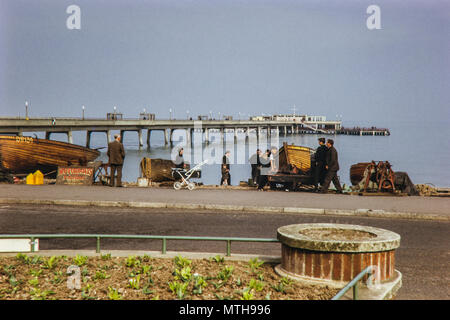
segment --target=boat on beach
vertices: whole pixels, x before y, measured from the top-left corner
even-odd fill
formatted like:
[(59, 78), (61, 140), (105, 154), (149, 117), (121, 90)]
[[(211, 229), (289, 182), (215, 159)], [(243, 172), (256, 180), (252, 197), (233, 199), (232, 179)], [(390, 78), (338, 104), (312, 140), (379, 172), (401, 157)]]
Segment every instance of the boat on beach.
[(88, 162), (95, 160), (101, 153), (97, 150), (88, 148), (81, 146), (63, 142), (37, 138), (20, 136), (14, 136), (0, 135), (0, 163), (1, 167), (5, 168), (14, 174), (27, 174), (32, 173), (38, 170), (45, 174), (49, 174), (57, 170), (57, 166), (86, 166)]

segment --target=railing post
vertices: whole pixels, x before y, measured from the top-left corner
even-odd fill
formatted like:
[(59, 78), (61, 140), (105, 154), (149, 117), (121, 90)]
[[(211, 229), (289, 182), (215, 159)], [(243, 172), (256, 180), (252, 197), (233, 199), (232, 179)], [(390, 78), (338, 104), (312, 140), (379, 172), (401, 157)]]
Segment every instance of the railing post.
[(358, 300), (358, 286), (359, 280), (358, 283), (357, 281), (353, 287), (353, 300)]
[(226, 240), (227, 245), (226, 248), (226, 256), (230, 256), (231, 254), (231, 240)]
[(96, 244), (96, 253), (100, 253), (100, 237), (95, 238), (97, 239)]
[(31, 252), (35, 252), (35, 238), (33, 237), (31, 237), (31, 243), (30, 241), (31, 247)]
[(166, 254), (166, 238), (162, 238), (162, 254)]

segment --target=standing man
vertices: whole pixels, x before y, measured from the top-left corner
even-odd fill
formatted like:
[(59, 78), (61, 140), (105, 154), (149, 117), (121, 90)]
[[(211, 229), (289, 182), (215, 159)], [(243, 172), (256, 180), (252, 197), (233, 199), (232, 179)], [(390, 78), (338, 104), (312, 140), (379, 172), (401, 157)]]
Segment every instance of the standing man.
[(222, 175), (220, 185), (223, 185), (225, 182), (225, 185), (231, 185), (230, 164), (230, 159), (229, 161), (230, 151), (226, 151), (225, 155), (223, 156), (221, 169), (221, 173)]
[[(107, 154), (109, 158), (110, 172), (111, 173), (110, 180), (110, 187), (116, 185), (118, 187), (122, 187), (122, 181), (121, 183), (123, 162), (125, 157), (125, 153), (123, 145), (120, 141), (122, 137), (118, 134), (114, 135), (115, 140), (108, 144), (108, 149)], [(117, 171), (117, 180), (115, 185), (115, 172)]]
[(257, 149), (256, 153), (251, 156), (249, 160), (252, 169), (251, 173), (253, 185), (257, 185), (260, 173), (261, 167), (261, 160), (260, 162), (261, 150), (259, 149)]
[(326, 162), (326, 158), (328, 150), (327, 146), (325, 144), (325, 138), (319, 138), (318, 140), (319, 146), (317, 149), (315, 153), (315, 157), (314, 161), (315, 163), (314, 174), (314, 183), (315, 187), (314, 191), (317, 192), (319, 191), (319, 183), (323, 186), (326, 169), (325, 170)]
[(338, 154), (334, 146), (334, 141), (331, 139), (327, 139), (327, 146), (328, 150), (326, 158), (326, 167), (327, 171), (324, 182), (322, 186), (321, 193), (327, 193), (330, 184), (332, 181), (338, 193), (342, 193), (342, 189), (337, 174), (338, 169), (339, 171)]

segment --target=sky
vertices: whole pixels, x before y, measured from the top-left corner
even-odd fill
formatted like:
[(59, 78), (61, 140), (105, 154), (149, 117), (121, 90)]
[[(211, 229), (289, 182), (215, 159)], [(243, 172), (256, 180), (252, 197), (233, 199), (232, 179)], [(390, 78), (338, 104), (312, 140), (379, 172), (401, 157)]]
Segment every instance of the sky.
[[(450, 116), (450, 1), (397, 1), (393, 0), (305, 1), (281, 0), (274, 1), (238, 0), (161, 1), (127, 0), (0, 0), (0, 116), (25, 116), (25, 100), (30, 102), (29, 114), (33, 117), (79, 117), (84, 104), (86, 117), (103, 117), (115, 107), (126, 118), (136, 118), (143, 109), (156, 114), (157, 118), (169, 118), (169, 107), (177, 119), (213, 112), (245, 118), (249, 115), (262, 114), (293, 113), (293, 105), (297, 114), (325, 115), (329, 120), (340, 116), (344, 121), (368, 123), (386, 127), (397, 121), (449, 122)], [(68, 29), (66, 23), (70, 15), (65, 10), (74, 3), (81, 9), (81, 29)], [(379, 5), (381, 29), (369, 30), (365, 21), (371, 16), (366, 11), (371, 4)]]

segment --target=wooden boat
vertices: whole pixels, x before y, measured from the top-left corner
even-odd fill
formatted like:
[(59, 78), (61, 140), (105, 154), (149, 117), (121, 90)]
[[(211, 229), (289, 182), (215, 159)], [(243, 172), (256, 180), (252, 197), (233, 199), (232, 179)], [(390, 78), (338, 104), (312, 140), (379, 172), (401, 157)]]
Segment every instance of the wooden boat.
[(299, 146), (293, 145), (288, 145), (287, 143), (283, 143), (283, 146), (279, 149), (278, 156), (279, 172), (294, 173), (300, 171), (305, 173), (311, 170), (311, 158), (314, 153), (314, 150), (308, 147)]
[(371, 163), (372, 162), (360, 162), (362, 163), (353, 164), (350, 168), (350, 180), (352, 184), (353, 185), (357, 185), (363, 179), (365, 170)]
[(16, 174), (25, 174), (32, 173), (38, 170), (45, 174), (57, 170), (57, 166), (72, 166), (70, 165), (85, 166), (89, 162), (95, 160), (101, 153), (97, 150), (91, 149), (76, 145), (57, 141), (29, 137), (17, 136), (0, 136), (0, 165), (5, 168)]
[(312, 166), (312, 162), (311, 160), (314, 155), (314, 150), (308, 147), (289, 145), (283, 142), (283, 146), (279, 149), (278, 156), (278, 172), (268, 176), (268, 179), (271, 189), (276, 189), (278, 184), (284, 188), (288, 188), (292, 190), (297, 190), (302, 185), (312, 185), (314, 182)]

